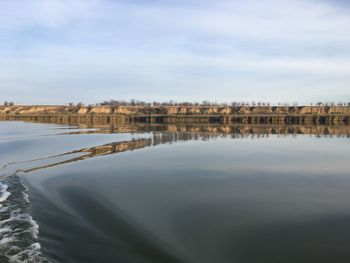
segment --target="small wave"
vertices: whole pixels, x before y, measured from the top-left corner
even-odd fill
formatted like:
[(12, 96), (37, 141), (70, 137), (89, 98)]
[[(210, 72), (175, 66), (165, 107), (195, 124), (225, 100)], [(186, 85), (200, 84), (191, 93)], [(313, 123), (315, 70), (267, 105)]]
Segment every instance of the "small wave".
[(28, 263), (32, 263), (53, 262), (49, 260), (42, 254), (40, 245), (38, 242), (39, 226), (29, 213), (30, 205), (27, 192), (28, 188), (23, 185), (19, 177), (15, 175), (1, 179), (3, 180), (0, 183), (0, 262), (19, 263), (25, 262)]
[(1, 208), (2, 206), (1, 202), (2, 203), (7, 200), (7, 198), (11, 195), (10, 192), (7, 191), (8, 187), (6, 184), (4, 184), (0, 183), (0, 206)]

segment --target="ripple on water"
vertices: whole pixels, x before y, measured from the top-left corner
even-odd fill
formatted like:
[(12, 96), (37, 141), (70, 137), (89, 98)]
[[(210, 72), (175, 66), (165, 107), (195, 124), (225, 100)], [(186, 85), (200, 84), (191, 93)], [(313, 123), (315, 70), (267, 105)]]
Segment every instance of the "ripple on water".
[(21, 262), (35, 263), (46, 262), (53, 262), (42, 255), (40, 245), (38, 241), (39, 226), (38, 225), (29, 214), (30, 205), (26, 187), (22, 183), (19, 177), (15, 175), (0, 179), (0, 262), (20, 263)]

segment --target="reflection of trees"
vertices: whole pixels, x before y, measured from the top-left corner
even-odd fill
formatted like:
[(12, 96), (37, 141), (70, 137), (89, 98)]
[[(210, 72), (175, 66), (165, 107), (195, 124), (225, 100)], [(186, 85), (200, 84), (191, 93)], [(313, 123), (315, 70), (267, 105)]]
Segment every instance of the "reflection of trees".
[[(91, 158), (97, 156), (108, 155), (167, 143), (171, 143), (179, 141), (200, 140), (209, 140), (215, 138), (253, 138), (255, 139), (267, 137), (274, 135), (279, 137), (284, 136), (296, 136), (302, 134), (331, 137), (345, 137), (350, 138), (350, 125), (308, 125), (304, 124), (298, 125), (274, 124), (213, 124), (207, 123), (187, 124), (169, 124), (143, 123), (133, 124), (121, 122), (116, 118), (113, 119), (109, 116), (97, 115), (93, 118), (88, 118), (84, 117), (76, 118), (72, 118), (68, 116), (64, 118), (49, 117), (47, 116), (42, 118), (36, 117), (31, 117), (21, 118), (21, 120), (31, 122), (59, 124), (72, 125), (84, 128), (97, 128), (92, 130), (81, 130), (64, 134), (116, 133), (132, 133), (152, 135), (151, 137), (121, 142), (115, 142), (95, 147), (81, 149), (52, 156), (45, 157), (38, 159), (25, 161), (21, 163), (33, 163), (40, 160), (47, 162), (47, 164), (30, 168), (22, 171), (27, 172)], [(7, 166), (20, 163), (12, 163), (3, 167), (3, 169)]]
[[(339, 136), (350, 137), (350, 126), (338, 125), (340, 126), (316, 126), (312, 125), (308, 126), (298, 125), (124, 125), (120, 126), (115, 126), (103, 127), (100, 129), (92, 131), (85, 131), (82, 133), (147, 133), (151, 132), (166, 133), (175, 133), (171, 136), (187, 138), (185, 137), (189, 137), (192, 139), (209, 139), (212, 137), (219, 137), (240, 138), (251, 137), (255, 138), (264, 137), (269, 137), (269, 135), (286, 136), (303, 134), (321, 136)], [(83, 132), (75, 132), (79, 134)]]
[(83, 160), (89, 159), (94, 157), (114, 154), (129, 151), (140, 149), (151, 146), (156, 146), (162, 144), (171, 143), (179, 141), (199, 140), (200, 139), (204, 140), (209, 139), (213, 137), (218, 137), (218, 135), (205, 134), (201, 134), (190, 132), (179, 133), (177, 132), (153, 132), (150, 138), (133, 139), (129, 141), (115, 142), (106, 144), (99, 146), (89, 148), (85, 148), (51, 156), (25, 161), (19, 162), (13, 162), (6, 165), (2, 168), (21, 163), (27, 163), (39, 161), (46, 161), (65, 158), (66, 157), (79, 155), (76, 157), (69, 158), (61, 161), (55, 161), (45, 165), (37, 166), (31, 168), (18, 170), (18, 172), (29, 172), (42, 169)]
[(168, 123), (164, 124), (156, 123), (132, 123), (121, 120), (116, 116), (112, 117), (108, 115), (96, 115), (88, 117), (85, 116), (75, 117), (69, 115), (62, 117), (38, 116), (34, 117), (22, 116), (16, 118), (27, 122), (59, 124), (76, 126), (82, 128), (98, 128), (98, 130), (83, 131), (79, 131), (75, 133), (126, 133), (171, 132), (187, 132), (200, 133), (221, 134), (221, 136), (236, 138), (239, 137), (264, 137), (271, 134), (282, 135), (289, 135), (308, 134), (320, 136), (350, 136), (350, 125), (342, 124), (323, 125), (319, 124), (284, 124), (286, 123), (270, 124), (266, 123), (264, 124), (242, 123), (238, 124), (232, 123), (223, 124), (213, 123)]
[[(28, 172), (83, 160), (89, 159), (94, 157), (108, 155), (130, 151), (163, 144), (169, 144), (181, 141), (201, 140), (205, 141), (217, 138), (229, 138), (233, 139), (240, 138), (252, 138), (256, 139), (268, 137), (271, 135), (284, 136), (296, 136), (299, 134), (313, 134), (317, 136), (337, 136), (350, 137), (348, 130), (338, 129), (323, 127), (279, 127), (264, 127), (234, 126), (230, 127), (220, 126), (215, 127), (209, 126), (179, 126), (171, 127), (172, 131), (156, 131), (170, 129), (168, 126), (154, 126), (152, 127), (147, 127), (147, 131), (151, 131), (151, 136), (147, 138), (133, 139), (129, 141), (115, 142), (89, 148), (84, 148), (56, 155), (20, 162), (21, 163), (34, 163), (37, 161), (48, 161), (48, 163), (43, 165), (37, 166), (31, 168), (18, 170), (24, 172)], [(139, 128), (138, 132), (145, 131), (146, 127)], [(4, 168), (10, 165), (19, 164), (14, 162), (2, 167)], [(96, 130), (95, 132), (107, 132), (104, 130)]]
[(282, 135), (289, 135), (308, 134), (320, 136), (350, 136), (350, 125), (338, 124), (331, 125), (299, 124), (285, 124), (281, 123), (277, 124), (232, 124), (190, 123), (181, 124), (175, 123), (170, 124), (144, 123), (129, 123), (117, 120), (119, 118), (112, 118), (109, 116), (97, 115), (91, 118), (81, 117), (77, 118), (69, 117), (62, 118), (48, 117), (21, 117), (21, 120), (31, 122), (71, 125), (83, 128), (98, 128), (98, 130), (80, 131), (75, 133), (126, 133), (171, 132), (185, 132), (200, 133), (221, 134), (221, 136), (228, 136), (233, 138), (242, 137), (264, 137), (271, 134)]
[[(25, 172), (29, 172), (42, 169), (60, 165), (78, 161), (89, 159), (94, 157), (113, 154), (143, 148), (152, 145), (152, 138), (147, 138), (145, 139), (134, 139), (130, 141), (119, 142), (115, 142), (99, 146), (88, 148), (84, 148), (49, 157), (32, 160), (30, 161), (34, 162), (38, 160), (48, 160), (68, 156), (68, 157), (73, 155), (82, 154), (77, 157), (75, 157), (43, 165), (17, 171)], [(16, 164), (15, 162), (10, 164)]]

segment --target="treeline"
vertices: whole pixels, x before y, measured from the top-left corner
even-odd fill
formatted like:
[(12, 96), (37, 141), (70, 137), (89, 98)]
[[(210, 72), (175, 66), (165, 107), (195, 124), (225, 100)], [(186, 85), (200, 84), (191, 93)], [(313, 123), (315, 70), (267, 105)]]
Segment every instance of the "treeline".
[[(86, 106), (109, 106), (113, 107), (120, 106), (129, 106), (152, 107), (166, 106), (164, 107), (175, 106), (211, 106), (226, 107), (233, 106), (231, 107), (244, 106), (262, 107), (277, 106), (283, 106), (288, 107), (293, 106), (295, 107), (299, 105), (296, 102), (291, 104), (287, 103), (278, 103), (274, 104), (267, 102), (254, 102), (256, 101), (248, 102), (237, 102), (223, 103), (207, 101), (197, 102), (177, 102), (171, 100), (167, 102), (156, 102), (158, 101), (151, 102), (147, 102), (133, 99), (129, 101), (123, 100), (107, 100), (97, 103), (93, 104), (89, 104)], [(337, 102), (339, 103), (331, 102), (318, 102), (316, 103), (310, 103), (309, 106), (346, 106), (350, 106), (350, 102)], [(73, 103), (69, 103), (68, 106), (84, 106), (83, 102), (75, 104)], [(309, 105), (301, 105), (303, 106), (307, 106)]]
[[(248, 102), (237, 102), (223, 103), (207, 101), (207, 100), (200, 102), (177, 102), (171, 100), (167, 102), (158, 102), (156, 101), (152, 102), (148, 102), (132, 99), (130, 101), (122, 100), (114, 100), (113, 99), (91, 104), (85, 104), (81, 102), (76, 103), (70, 102), (66, 104), (66, 106), (73, 107), (82, 107), (86, 106), (88, 107), (109, 106), (113, 107), (122, 106), (128, 106), (151, 107), (158, 107), (165, 106), (163, 107), (176, 106), (192, 106), (196, 107), (201, 106), (235, 107), (245, 106), (252, 107), (250, 106), (257, 107), (282, 106), (288, 107), (292, 106), (297, 107), (299, 103), (278, 103), (274, 104), (267, 102), (258, 102), (254, 101)], [(350, 102), (318, 102), (316, 103), (311, 103), (307, 105), (301, 105), (304, 106), (350, 106)], [(13, 106), (16, 104), (12, 101), (6, 101), (2, 104), (5, 106)]]

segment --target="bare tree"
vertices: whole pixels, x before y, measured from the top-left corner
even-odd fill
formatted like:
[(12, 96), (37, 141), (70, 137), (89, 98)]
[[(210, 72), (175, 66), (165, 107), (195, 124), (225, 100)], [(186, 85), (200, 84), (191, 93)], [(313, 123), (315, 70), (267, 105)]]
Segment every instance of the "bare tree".
[(14, 102), (12, 101), (6, 101), (2, 104), (5, 106), (14, 106)]

